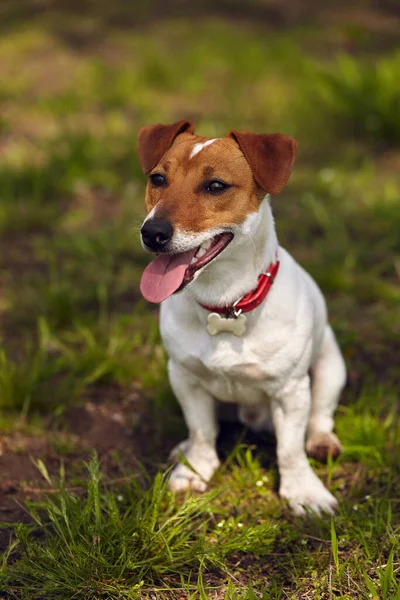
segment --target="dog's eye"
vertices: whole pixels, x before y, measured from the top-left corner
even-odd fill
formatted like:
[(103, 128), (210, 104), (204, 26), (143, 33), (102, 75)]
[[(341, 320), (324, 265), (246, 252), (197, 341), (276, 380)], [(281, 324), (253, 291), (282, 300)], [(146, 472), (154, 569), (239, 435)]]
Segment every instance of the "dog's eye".
[(154, 187), (161, 187), (165, 185), (166, 183), (166, 179), (163, 175), (155, 173), (155, 174), (150, 175), (150, 179), (151, 183)]
[(208, 192), (214, 194), (218, 194), (223, 192), (230, 187), (229, 185), (221, 181), (217, 180), (213, 180), (207, 184), (205, 188), (206, 192)]

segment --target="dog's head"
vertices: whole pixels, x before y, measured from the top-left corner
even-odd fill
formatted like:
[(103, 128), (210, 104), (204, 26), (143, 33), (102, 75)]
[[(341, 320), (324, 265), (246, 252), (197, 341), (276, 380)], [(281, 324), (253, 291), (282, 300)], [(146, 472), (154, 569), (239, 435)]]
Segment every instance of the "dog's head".
[(152, 302), (160, 302), (187, 285), (225, 249), (251, 213), (256, 213), (265, 194), (276, 194), (281, 191), (289, 178), (294, 161), (297, 141), (287, 136), (278, 134), (257, 134), (233, 131), (223, 138), (211, 139), (195, 135), (191, 122), (181, 121), (175, 124), (146, 126), (139, 131), (138, 144), (139, 160), (144, 173), (149, 176), (145, 200), (147, 215), (141, 230), (142, 243), (145, 249), (158, 253), (158, 257), (148, 266), (142, 277), (141, 288), (143, 295)]

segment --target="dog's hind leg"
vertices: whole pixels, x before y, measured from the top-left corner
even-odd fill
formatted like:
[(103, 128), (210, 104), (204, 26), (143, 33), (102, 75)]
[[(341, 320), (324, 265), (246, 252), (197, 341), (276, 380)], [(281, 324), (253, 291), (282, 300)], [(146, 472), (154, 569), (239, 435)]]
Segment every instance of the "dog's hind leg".
[(187, 464), (180, 462), (172, 471), (169, 482), (170, 490), (179, 491), (190, 488), (199, 491), (205, 491), (208, 483), (220, 463), (216, 450), (217, 424), (215, 400), (201, 385), (196, 377), (170, 359), (168, 365), (170, 384), (182, 409), (189, 432), (189, 438), (180, 444), (171, 452), (171, 457), (179, 461), (179, 454), (183, 455)]
[(333, 416), (346, 380), (346, 371), (344, 361), (331, 327), (327, 324), (319, 353), (311, 369), (312, 389), (312, 403), (308, 427), (306, 447), (308, 455), (313, 457), (322, 462), (326, 461), (329, 455), (336, 458), (341, 452), (341, 445), (339, 440), (333, 432), (334, 423)]

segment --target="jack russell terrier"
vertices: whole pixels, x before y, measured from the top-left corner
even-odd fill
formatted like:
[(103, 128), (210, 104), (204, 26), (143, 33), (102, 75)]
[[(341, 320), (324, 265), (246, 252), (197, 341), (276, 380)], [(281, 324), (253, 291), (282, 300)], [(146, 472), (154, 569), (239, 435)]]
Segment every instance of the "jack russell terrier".
[(278, 194), (287, 182), (294, 162), (297, 142), (289, 136), (232, 131), (224, 138), (212, 139), (196, 136), (191, 122), (181, 121), (175, 124), (146, 126), (139, 131), (138, 154), (143, 172), (149, 176), (145, 202), (148, 213), (141, 230), (143, 248), (158, 255), (146, 268), (141, 279), (141, 292), (148, 301), (161, 304), (160, 317), (161, 334), (169, 356), (169, 380), (183, 412), (190, 436), (175, 449), (175, 455), (183, 454), (187, 460), (174, 467), (169, 482), (171, 490), (204, 490), (220, 463), (216, 449), (217, 426), (216, 401), (238, 403), (240, 420), (254, 430), (272, 429), (276, 434), (281, 497), (285, 498), (295, 514), (332, 512), (338, 503), (310, 467), (306, 453), (323, 461), (330, 455), (336, 457), (341, 451), (340, 442), (333, 432), (333, 416), (346, 377), (344, 361), (327, 318), (325, 300), (315, 282), (278, 243), (269, 201), (269, 194)]

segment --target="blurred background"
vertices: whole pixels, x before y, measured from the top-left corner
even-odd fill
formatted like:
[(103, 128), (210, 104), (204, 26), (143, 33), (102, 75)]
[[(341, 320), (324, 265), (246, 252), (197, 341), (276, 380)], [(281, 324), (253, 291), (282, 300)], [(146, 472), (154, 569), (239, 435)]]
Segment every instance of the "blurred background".
[[(144, 178), (137, 163), (136, 131), (144, 124), (191, 118), (201, 136), (223, 136), (230, 128), (290, 134), (299, 140), (298, 160), (287, 188), (273, 203), (280, 241), (316, 278), (327, 298), (331, 320), (346, 358), (350, 377), (343, 404), (365, 401), (385, 407), (399, 392), (400, 161), (400, 6), (394, 1), (325, 2), (292, 0), (150, 1), (1, 0), (0, 9), (0, 409), (2, 482), (34, 477), (30, 456), (45, 456), (51, 468), (60, 455), (79, 460), (96, 447), (106, 464), (114, 465), (117, 450), (120, 457), (162, 458), (185, 429), (166, 381), (166, 358), (158, 335), (157, 308), (146, 304), (137, 290), (140, 274), (148, 261), (139, 244), (139, 229), (143, 214)], [(353, 434), (365, 437), (352, 445), (368, 443), (368, 430)]]

